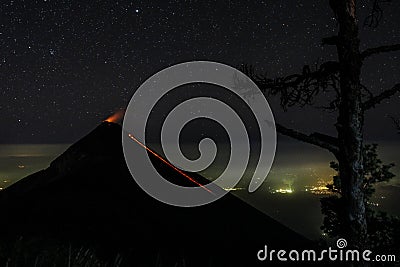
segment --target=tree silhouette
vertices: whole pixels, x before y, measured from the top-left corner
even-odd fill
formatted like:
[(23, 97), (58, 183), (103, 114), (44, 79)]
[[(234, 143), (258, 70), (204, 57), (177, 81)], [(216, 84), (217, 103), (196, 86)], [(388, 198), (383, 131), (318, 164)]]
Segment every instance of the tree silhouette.
[[(365, 145), (363, 151), (363, 159), (364, 175), (363, 180), (364, 198), (366, 210), (366, 219), (368, 224), (367, 233), (370, 248), (374, 250), (374, 252), (397, 253), (396, 251), (400, 246), (400, 219), (380, 211), (378, 212), (373, 209), (373, 204), (372, 197), (375, 192), (375, 186), (382, 182), (387, 182), (395, 176), (390, 170), (395, 164), (384, 164), (378, 157), (377, 144)], [(334, 193), (332, 196), (321, 198), (321, 202), (322, 212), (324, 216), (324, 221), (321, 229), (331, 237), (335, 237), (339, 236), (346, 231), (346, 226), (343, 219), (345, 209), (341, 196), (342, 192), (341, 180), (339, 170), (339, 164), (336, 162), (331, 162), (331, 167), (339, 173), (333, 177), (333, 182), (327, 185), (330, 191)]]
[[(378, 54), (400, 50), (400, 44), (381, 46), (360, 51), (359, 29), (356, 11), (357, 0), (330, 0), (329, 4), (338, 21), (338, 35), (322, 38), (322, 44), (336, 46), (337, 54), (337, 61), (329, 61), (318, 65), (312, 68), (307, 65), (303, 67), (302, 73), (271, 79), (264, 75), (258, 75), (253, 67), (244, 66), (243, 71), (247, 73), (267, 97), (280, 95), (280, 103), (284, 110), (292, 106), (316, 106), (315, 99), (322, 92), (330, 92), (332, 97), (324, 108), (337, 112), (337, 121), (334, 126), (337, 132), (336, 137), (316, 132), (308, 134), (289, 128), (277, 123), (276, 128), (279, 133), (307, 143), (312, 144), (330, 151), (336, 158), (338, 163), (337, 167), (341, 186), (340, 191), (342, 210), (341, 222), (343, 226), (341, 236), (347, 238), (353, 246), (361, 248), (368, 246), (367, 236), (366, 195), (364, 184), (365, 169), (364, 160), (363, 126), (365, 113), (386, 99), (391, 97), (400, 91), (400, 82), (387, 90), (375, 95), (360, 82), (360, 74), (365, 59)], [(379, 4), (382, 0), (373, 1), (373, 9), (368, 19), (373, 20), (372, 26), (376, 26), (380, 19), (381, 11)]]

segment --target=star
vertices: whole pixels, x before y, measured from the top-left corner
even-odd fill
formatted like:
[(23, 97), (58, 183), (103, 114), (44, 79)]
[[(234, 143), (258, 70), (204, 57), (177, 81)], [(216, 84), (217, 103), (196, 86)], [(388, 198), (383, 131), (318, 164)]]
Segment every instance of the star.
[[(180, 62), (195, 60), (208, 60), (221, 62), (235, 67), (243, 63), (254, 65), (260, 74), (267, 73), (270, 79), (297, 73), (306, 64), (313, 65), (316, 60), (332, 60), (337, 54), (329, 47), (320, 48), (320, 39), (329, 32), (337, 30), (337, 21), (325, 4), (312, 0), (310, 4), (293, 5), (294, 12), (289, 12), (290, 0), (283, 0), (276, 4), (270, 1), (254, 1), (248, 4), (232, 1), (227, 5), (217, 4), (213, 1), (192, 1), (188, 5), (175, 1), (147, 1), (143, 3), (131, 1), (105, 1), (100, 11), (88, 4), (71, 4), (67, 1), (25, 1), (23, 5), (17, 5), (15, 0), (3, 12), (0, 33), (1, 50), (0, 55), (0, 109), (4, 112), (2, 124), (10, 132), (20, 131), (20, 135), (12, 135), (0, 130), (0, 141), (5, 142), (43, 142), (43, 140), (72, 142), (92, 129), (99, 121), (97, 117), (105, 117), (117, 107), (124, 107), (136, 89), (151, 75), (164, 68)], [(363, 79), (370, 89), (382, 90), (397, 82), (399, 53), (373, 57), (363, 74)], [(397, 43), (399, 37), (394, 14), (400, 13), (400, 5), (393, 5), (385, 11), (387, 23), (380, 25), (379, 30), (372, 35), (373, 29), (360, 28), (363, 49), (379, 44), (382, 38), (387, 43)], [(18, 128), (27, 121), (43, 130), (33, 138)], [(39, 116), (44, 121), (63, 121), (55, 126), (60, 134), (53, 136), (45, 124), (33, 124), (32, 119), (38, 120)], [(305, 112), (287, 116), (293, 121), (308, 125), (303, 118), (311, 113)], [(400, 100), (400, 96), (391, 100), (386, 110), (395, 110)], [(318, 128), (325, 123), (316, 118)], [(200, 10), (207, 10), (207, 20), (204, 16)], [(66, 127), (74, 121), (74, 127)], [(149, 12), (152, 16), (143, 16)]]

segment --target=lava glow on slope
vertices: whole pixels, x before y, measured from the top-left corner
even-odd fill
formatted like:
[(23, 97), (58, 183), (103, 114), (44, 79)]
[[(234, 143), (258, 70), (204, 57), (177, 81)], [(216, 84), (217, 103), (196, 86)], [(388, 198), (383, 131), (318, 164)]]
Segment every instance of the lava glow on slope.
[(213, 194), (212, 191), (211, 191), (203, 185), (198, 182), (193, 178), (188, 175), (184, 172), (176, 167), (172, 164), (159, 155), (154, 151), (146, 146), (141, 142), (135, 138), (132, 134), (128, 134), (129, 138), (134, 141), (149, 152), (160, 160), (168, 166), (170, 167), (187, 179), (199, 186), (210, 193)]
[(122, 121), (123, 117), (124, 117), (125, 111), (124, 109), (121, 109), (119, 110), (112, 115), (108, 117), (108, 118), (103, 121), (105, 122), (116, 123), (120, 123), (118, 122)]

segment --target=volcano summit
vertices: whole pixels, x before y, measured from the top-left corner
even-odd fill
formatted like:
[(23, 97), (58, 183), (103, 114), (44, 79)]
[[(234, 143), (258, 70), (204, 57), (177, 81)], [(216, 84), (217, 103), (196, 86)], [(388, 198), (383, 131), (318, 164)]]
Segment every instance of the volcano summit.
[[(242, 266), (256, 260), (257, 249), (265, 244), (281, 248), (292, 248), (309, 246), (311, 242), (230, 194), (215, 202), (204, 206), (193, 208), (185, 208), (170, 206), (160, 202), (147, 195), (135, 182), (127, 169), (123, 155), (121, 142), (122, 126), (111, 122), (104, 122), (86, 136), (71, 146), (45, 169), (23, 179), (0, 192), (0, 207), (3, 220), (0, 221), (0, 233), (6, 248), (14, 254), (16, 240), (24, 240), (25, 261), (21, 266), (32, 266), (30, 260), (35, 261), (35, 253), (48, 243), (61, 245), (94, 247), (100, 257), (107, 259), (117, 254), (124, 255), (122, 260), (127, 266), (138, 265), (154, 265), (157, 259), (166, 264), (174, 263), (183, 258), (188, 266), (208, 266), (210, 261), (232, 266)], [(184, 186), (197, 186), (174, 169), (152, 154), (148, 153), (155, 167), (163, 177), (172, 182)], [(185, 173), (200, 183), (204, 184), (209, 181), (197, 174)], [(0, 254), (1, 263), (7, 261), (7, 256)], [(286, 240), (291, 240), (289, 245)]]

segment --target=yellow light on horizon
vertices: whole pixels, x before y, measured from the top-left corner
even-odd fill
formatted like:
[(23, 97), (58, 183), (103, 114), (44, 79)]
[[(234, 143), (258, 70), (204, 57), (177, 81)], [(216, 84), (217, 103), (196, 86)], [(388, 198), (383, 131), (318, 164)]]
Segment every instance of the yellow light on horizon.
[(290, 194), (294, 192), (292, 189), (278, 189), (274, 191), (277, 193), (288, 194)]

